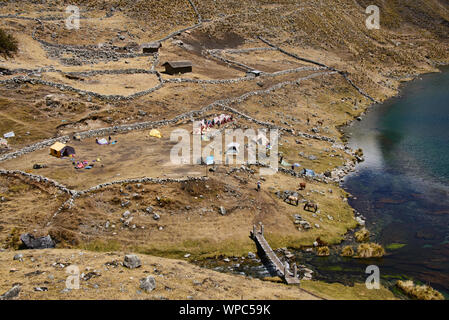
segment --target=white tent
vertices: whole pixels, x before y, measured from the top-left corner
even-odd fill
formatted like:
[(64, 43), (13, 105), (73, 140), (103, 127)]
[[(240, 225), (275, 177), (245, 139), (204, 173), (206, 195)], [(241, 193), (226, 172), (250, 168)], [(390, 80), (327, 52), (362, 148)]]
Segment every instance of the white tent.
[(240, 144), (235, 142), (231, 143), (230, 142), (227, 146), (227, 150), (226, 153), (229, 154), (238, 154), (239, 152)]
[(102, 139), (97, 140), (97, 143), (101, 145), (105, 145), (109, 143), (108, 142), (105, 138), (100, 138)]
[(7, 133), (6, 132), (3, 136), (5, 137), (3, 138), (8, 138), (15, 137), (15, 133), (12, 131)]

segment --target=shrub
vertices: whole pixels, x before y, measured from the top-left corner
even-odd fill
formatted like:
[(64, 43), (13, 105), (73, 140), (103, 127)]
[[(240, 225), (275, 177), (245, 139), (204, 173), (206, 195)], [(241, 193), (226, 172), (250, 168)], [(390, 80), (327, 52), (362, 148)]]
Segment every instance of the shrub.
[(354, 254), (355, 253), (353, 248), (350, 246), (347, 246), (343, 247), (341, 252), (341, 256), (348, 257), (352, 257)]
[(425, 285), (418, 286), (414, 284), (412, 280), (405, 281), (397, 280), (396, 286), (400, 289), (406, 294), (412, 298), (423, 300), (444, 300), (444, 296), (439, 292), (429, 286)]
[(330, 255), (330, 251), (329, 247), (325, 246), (321, 246), (323, 247), (318, 247), (316, 251), (318, 256), (328, 256)]
[(4, 57), (5, 58), (11, 58), (18, 50), (18, 43), (16, 39), (11, 35), (6, 33), (4, 30), (0, 29), (0, 55)]
[(370, 232), (365, 228), (362, 229), (355, 233), (355, 237), (357, 242), (364, 242), (369, 240)]
[(385, 252), (384, 248), (380, 245), (376, 243), (363, 243), (358, 246), (357, 251), (357, 257), (360, 258), (365, 258), (382, 257), (385, 253)]
[(21, 247), (22, 243), (20, 239), (21, 232), (18, 228), (14, 227), (6, 239), (5, 244), (6, 248), (10, 248), (16, 250), (17, 250)]

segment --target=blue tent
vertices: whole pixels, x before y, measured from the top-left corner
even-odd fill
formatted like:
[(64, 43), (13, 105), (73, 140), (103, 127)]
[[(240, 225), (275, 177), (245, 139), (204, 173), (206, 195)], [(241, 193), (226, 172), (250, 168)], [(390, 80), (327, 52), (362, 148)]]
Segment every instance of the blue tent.
[(206, 165), (210, 165), (214, 164), (214, 156), (208, 156), (206, 159)]
[(306, 169), (304, 168), (302, 172), (304, 174), (307, 176), (315, 176), (315, 175), (314, 171), (310, 169)]

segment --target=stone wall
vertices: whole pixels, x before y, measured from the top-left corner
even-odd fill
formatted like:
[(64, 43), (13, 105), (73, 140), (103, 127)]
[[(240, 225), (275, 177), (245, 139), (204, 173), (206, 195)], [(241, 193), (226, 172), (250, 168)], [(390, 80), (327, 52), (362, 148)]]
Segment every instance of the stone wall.
[(27, 178), (33, 181), (50, 185), (62, 191), (71, 195), (77, 194), (76, 193), (76, 191), (72, 190), (52, 179), (42, 176), (33, 174), (18, 170), (8, 170), (0, 169), (0, 175), (12, 176), (19, 175)]
[(333, 71), (337, 72), (345, 78), (351, 86), (352, 86), (362, 95), (374, 102), (374, 103), (378, 103), (374, 98), (369, 95), (363, 90), (357, 86), (355, 84), (352, 80), (349, 79), (346, 72), (342, 71), (340, 71), (334, 68), (313, 60), (305, 58), (300, 57), (297, 55), (284, 50), (281, 48), (273, 44), (267, 40), (259, 36), (258, 37), (259, 39), (266, 44), (276, 49), (282, 53), (299, 60), (317, 65)]
[(55, 143), (56, 142), (60, 142), (65, 143), (69, 141), (71, 137), (67, 136), (62, 136), (60, 137), (54, 138), (41, 141), (13, 152), (5, 154), (0, 157), (0, 162), (16, 158), (28, 153), (30, 153), (43, 148), (48, 147)]
[[(113, 101), (130, 100), (149, 94), (159, 89), (163, 86), (163, 81), (159, 73), (157, 72), (148, 71), (148, 73), (156, 74), (160, 83), (156, 86), (149, 89), (132, 94), (128, 96), (118, 95), (105, 95), (90, 91), (80, 89), (64, 84), (47, 81), (41, 79), (31, 78), (27, 76), (19, 76), (4, 80), (0, 80), (0, 84), (24, 84), (22, 83), (38, 84), (52, 87), (58, 89), (62, 91), (69, 91), (78, 93), (82, 95), (88, 95), (95, 98)], [(113, 74), (113, 70), (109, 70), (110, 74)], [(99, 75), (103, 71), (98, 71)], [(96, 73), (96, 71), (91, 71), (92, 73)], [(115, 73), (120, 75), (120, 72)]]

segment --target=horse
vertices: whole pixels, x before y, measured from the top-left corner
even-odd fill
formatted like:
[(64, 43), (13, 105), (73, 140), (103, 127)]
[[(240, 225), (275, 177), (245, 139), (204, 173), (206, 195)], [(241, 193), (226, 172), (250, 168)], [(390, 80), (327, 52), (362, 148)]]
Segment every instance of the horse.
[(290, 204), (292, 204), (293, 201), (296, 205), (297, 206), (299, 205), (299, 201), (298, 197), (291, 196), (287, 196), (284, 201)]
[(301, 182), (299, 186), (299, 190), (304, 190), (306, 187), (306, 183), (305, 182)]
[(318, 246), (328, 246), (328, 243), (320, 239), (320, 237), (319, 237), (317, 238), (316, 239), (317, 244), (318, 242)]
[(304, 206), (304, 210), (308, 211), (312, 211), (309, 209), (311, 208), (315, 211), (313, 212), (317, 212), (318, 208), (318, 205), (317, 204), (310, 201), (308, 202), (306, 202)]

